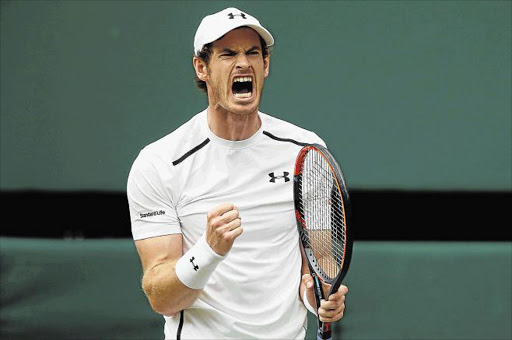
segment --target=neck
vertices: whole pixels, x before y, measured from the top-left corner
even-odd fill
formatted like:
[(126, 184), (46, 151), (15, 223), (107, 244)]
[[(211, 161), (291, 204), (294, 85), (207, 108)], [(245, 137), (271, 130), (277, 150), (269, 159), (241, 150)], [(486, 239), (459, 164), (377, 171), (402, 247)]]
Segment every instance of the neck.
[(261, 121), (257, 110), (248, 114), (239, 114), (230, 112), (223, 110), (214, 109), (210, 106), (208, 109), (208, 125), (211, 131), (217, 136), (225, 140), (238, 141), (247, 139), (254, 135), (258, 131), (261, 126)]

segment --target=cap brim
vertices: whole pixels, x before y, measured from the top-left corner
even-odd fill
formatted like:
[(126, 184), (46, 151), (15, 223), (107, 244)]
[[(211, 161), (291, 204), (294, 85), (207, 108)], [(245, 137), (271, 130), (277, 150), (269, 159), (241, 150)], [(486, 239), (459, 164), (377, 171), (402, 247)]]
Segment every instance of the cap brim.
[(270, 32), (261, 26), (254, 25), (248, 24), (250, 25), (242, 25), (239, 27), (245, 26), (249, 27), (253, 29), (263, 38), (267, 45), (268, 48), (274, 44), (274, 39)]

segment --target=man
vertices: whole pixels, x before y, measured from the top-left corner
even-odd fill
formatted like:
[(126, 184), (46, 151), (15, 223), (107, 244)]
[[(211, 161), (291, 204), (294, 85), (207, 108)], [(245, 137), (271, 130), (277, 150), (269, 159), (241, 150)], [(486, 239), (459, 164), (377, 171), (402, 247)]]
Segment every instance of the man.
[[(208, 108), (173, 132), (143, 149), (132, 166), (127, 187), (134, 240), (144, 269), (142, 284), (153, 310), (165, 316), (165, 339), (200, 339), (249, 338), (302, 339), (306, 336), (307, 308), (316, 314), (312, 280), (301, 253), (294, 212), (291, 176), (296, 155), (304, 143), (325, 143), (315, 134), (258, 111), (265, 79), (268, 75), (270, 58), (267, 49), (275, 43), (272, 35), (252, 16), (235, 8), (228, 8), (203, 19), (195, 35), (193, 64), (199, 85), (208, 93)], [(322, 301), (318, 312), (323, 321), (337, 321), (343, 316), (346, 287), (342, 286), (328, 301)]]

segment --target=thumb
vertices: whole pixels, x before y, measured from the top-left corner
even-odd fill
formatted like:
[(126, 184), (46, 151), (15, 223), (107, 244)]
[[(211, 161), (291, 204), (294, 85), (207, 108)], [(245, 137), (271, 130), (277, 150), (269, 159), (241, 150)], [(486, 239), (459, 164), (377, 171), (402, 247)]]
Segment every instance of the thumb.
[[(316, 304), (317, 306), (316, 299), (314, 289), (314, 282), (312, 276), (309, 274), (304, 274), (302, 277), (302, 282), (306, 288), (304, 292), (303, 301), (306, 305), (306, 308), (308, 304), (313, 309), (316, 311)], [(309, 310), (313, 312), (314, 313), (316, 313), (311, 310), (312, 309)], [(306, 303), (307, 300), (307, 305)]]
[(302, 281), (305, 286), (308, 290), (313, 289), (313, 285), (314, 285), (312, 276), (309, 274), (304, 274), (302, 277)]
[[(313, 296), (310, 294), (314, 294), (314, 284), (313, 279), (310, 274), (304, 274), (302, 277), (302, 281), (307, 291), (307, 293), (308, 297)], [(306, 296), (305, 298), (307, 298)]]

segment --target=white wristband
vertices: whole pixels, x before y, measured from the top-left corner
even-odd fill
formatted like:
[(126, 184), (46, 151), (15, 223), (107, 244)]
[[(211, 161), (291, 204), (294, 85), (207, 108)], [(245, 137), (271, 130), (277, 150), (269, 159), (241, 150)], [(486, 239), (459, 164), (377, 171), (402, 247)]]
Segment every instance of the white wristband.
[(175, 268), (176, 274), (179, 280), (186, 286), (193, 289), (203, 289), (211, 275), (217, 266), (227, 255), (222, 256), (214, 252), (212, 248), (207, 244), (204, 235), (199, 238), (198, 242), (185, 253), (177, 262)]
[(316, 316), (317, 316), (317, 312), (309, 302), (308, 298), (307, 297), (307, 288), (305, 288), (303, 296), (303, 302), (307, 310), (314, 314)]

